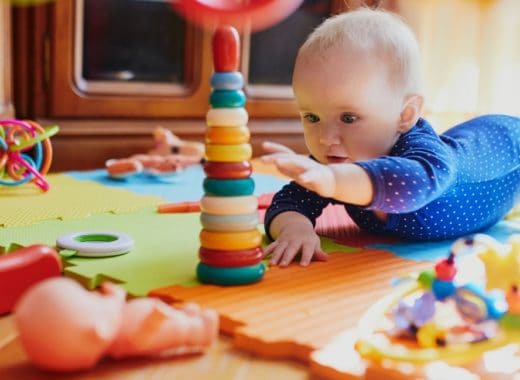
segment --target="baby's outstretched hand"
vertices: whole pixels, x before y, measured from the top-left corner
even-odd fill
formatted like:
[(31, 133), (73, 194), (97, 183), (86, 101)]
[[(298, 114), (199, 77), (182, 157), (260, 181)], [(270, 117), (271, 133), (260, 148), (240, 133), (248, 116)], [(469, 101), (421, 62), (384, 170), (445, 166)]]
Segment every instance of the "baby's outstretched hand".
[(333, 197), (335, 190), (335, 179), (333, 171), (326, 165), (321, 164), (304, 155), (297, 154), (287, 147), (280, 144), (269, 142), (264, 142), (262, 146), (264, 150), (269, 154), (262, 156), (262, 161), (266, 163), (274, 164), (281, 173), (291, 178), (300, 185), (319, 194), (324, 197)]
[(313, 228), (307, 228), (298, 223), (291, 223), (284, 226), (276, 240), (266, 247), (264, 251), (265, 256), (272, 255), (269, 261), (270, 265), (278, 265), (283, 267), (287, 266), (293, 261), (297, 254), (301, 252), (301, 256), (300, 265), (305, 266), (309, 265), (311, 260), (326, 261), (329, 256), (321, 250), (320, 240)]

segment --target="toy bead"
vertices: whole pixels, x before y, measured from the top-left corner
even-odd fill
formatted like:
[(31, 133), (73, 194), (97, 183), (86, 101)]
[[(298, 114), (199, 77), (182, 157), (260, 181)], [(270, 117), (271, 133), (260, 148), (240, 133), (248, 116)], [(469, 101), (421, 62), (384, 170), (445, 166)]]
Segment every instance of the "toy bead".
[(216, 162), (208, 161), (204, 163), (203, 168), (206, 176), (213, 178), (227, 179), (240, 178), (245, 178), (249, 177), (252, 173), (252, 166), (249, 161), (235, 162)]
[(207, 265), (221, 267), (234, 267), (249, 266), (257, 264), (262, 260), (263, 252), (260, 247), (244, 250), (215, 250), (202, 247), (199, 250), (199, 257), (201, 262)]
[(217, 250), (241, 250), (254, 248), (261, 246), (262, 234), (257, 229), (248, 231), (224, 232), (218, 231), (208, 231), (203, 229), (200, 233), (200, 242), (202, 247)]
[(513, 285), (510, 290), (506, 293), (506, 300), (508, 304), (510, 314), (520, 315), (520, 293), (517, 286)]
[(210, 103), (213, 108), (234, 108), (243, 107), (246, 102), (246, 98), (244, 93), (240, 90), (213, 90), (210, 95), (209, 99)]
[(260, 263), (252, 266), (236, 267), (219, 267), (209, 266), (203, 263), (199, 263), (197, 266), (197, 276), (200, 281), (204, 283), (208, 283), (220, 285), (242, 285), (257, 282), (262, 278), (265, 271), (264, 263)]
[(416, 335), (419, 346), (427, 348), (432, 348), (437, 346), (437, 342), (439, 338), (440, 338), (444, 335), (443, 331), (439, 329), (432, 323), (427, 323), (418, 330)]
[(240, 127), (211, 127), (207, 129), (205, 136), (206, 142), (209, 144), (222, 144), (227, 145), (240, 144), (249, 142), (250, 137), (250, 133), (249, 129), (245, 125)]
[(203, 228), (210, 231), (246, 231), (255, 229), (259, 222), (258, 212), (256, 211), (250, 214), (228, 215), (214, 215), (202, 212), (200, 215), (200, 221)]
[(240, 44), (239, 35), (236, 29), (228, 25), (225, 25), (220, 27), (214, 32), (212, 40), (213, 62), (215, 72), (225, 72), (238, 71), (239, 65)]
[(248, 143), (243, 144), (230, 145), (212, 144), (206, 144), (206, 158), (208, 161), (227, 162), (245, 161), (249, 160), (252, 156), (252, 146)]
[(435, 266), (436, 277), (441, 280), (446, 281), (452, 281), (457, 273), (457, 269), (454, 262), (454, 254), (451, 252), (448, 258), (439, 262)]
[(435, 272), (432, 270), (428, 269), (421, 272), (420, 273), (417, 280), (423, 287), (427, 289), (431, 289), (433, 281), (434, 281), (435, 277)]
[(437, 279), (435, 279), (432, 284), (432, 290), (437, 300), (442, 301), (451, 296), (455, 294), (456, 290), (456, 288), (453, 282), (449, 281), (445, 281)]
[(243, 88), (244, 83), (242, 74), (237, 71), (232, 72), (217, 72), (213, 73), (210, 80), (210, 84), (213, 89), (222, 90), (239, 90)]
[(210, 196), (204, 195), (201, 200), (201, 211), (209, 214), (218, 215), (227, 215), (250, 214), (257, 211), (258, 203), (257, 198), (254, 196), (221, 197)]
[(208, 127), (239, 127), (247, 125), (248, 121), (248, 114), (246, 110), (241, 107), (236, 108), (212, 108), (207, 112), (206, 117), (206, 123)]
[(253, 178), (235, 179), (221, 179), (205, 178), (203, 184), (204, 191), (206, 195), (225, 196), (242, 196), (249, 195), (253, 194), (255, 185)]
[(432, 292), (428, 291), (421, 295), (414, 303), (410, 309), (409, 313), (411, 321), (415, 326), (419, 327), (425, 324), (433, 318), (435, 314), (435, 303), (436, 299)]

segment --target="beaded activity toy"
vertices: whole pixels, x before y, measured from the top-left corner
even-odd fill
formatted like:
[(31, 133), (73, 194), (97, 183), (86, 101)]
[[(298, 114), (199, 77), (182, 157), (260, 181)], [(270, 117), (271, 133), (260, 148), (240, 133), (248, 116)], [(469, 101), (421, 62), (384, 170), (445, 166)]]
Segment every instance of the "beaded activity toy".
[(49, 139), (59, 131), (58, 126), (42, 127), (33, 121), (23, 120), (5, 119), (7, 120), (0, 120), (0, 185), (13, 186), (24, 184), (30, 181), (37, 185), (41, 190), (46, 191), (49, 189), (49, 184), (43, 176), (48, 172), (52, 161), (52, 147)]
[(197, 268), (197, 276), (201, 282), (223, 285), (240, 285), (259, 281), (263, 276), (265, 268), (261, 262), (263, 255), (261, 247), (262, 236), (257, 227), (259, 220), (257, 212), (258, 202), (253, 194), (255, 185), (251, 176), (253, 170), (249, 161), (252, 155), (252, 148), (249, 143), (250, 133), (247, 127), (248, 114), (244, 107), (247, 98), (242, 90), (243, 84), (242, 74), (238, 71), (239, 65), (239, 38), (237, 30), (230, 26), (221, 26), (213, 34), (213, 59), (215, 71), (211, 78), (212, 91), (210, 97), (211, 109), (207, 112), (206, 153), (207, 161), (204, 166), (206, 177), (203, 184), (205, 194), (201, 201), (201, 222), (203, 229), (200, 234), (200, 244), (199, 257), (201, 261)]
[[(501, 244), (487, 235), (478, 234), (471, 238), (463, 238), (456, 241), (448, 257), (436, 264), (434, 269), (421, 272), (415, 281), (403, 281), (389, 296), (374, 304), (360, 321), (360, 338), (355, 345), (360, 356), (369, 362), (366, 375), (385, 376), (391, 374), (426, 376), (424, 372), (434, 362), (466, 368), (471, 373), (487, 373), (491, 370), (481, 363), (485, 353), (510, 345), (515, 346), (513, 350), (519, 356), (520, 328), (520, 296), (518, 289), (520, 282), (520, 235), (513, 236), (507, 244)], [(481, 271), (477, 266), (463, 264), (457, 270), (456, 257), (468, 250), (475, 251), (480, 261), (476, 258), (473, 264), (480, 264)], [(473, 277), (478, 279), (469, 281), (460, 273), (465, 269)]]

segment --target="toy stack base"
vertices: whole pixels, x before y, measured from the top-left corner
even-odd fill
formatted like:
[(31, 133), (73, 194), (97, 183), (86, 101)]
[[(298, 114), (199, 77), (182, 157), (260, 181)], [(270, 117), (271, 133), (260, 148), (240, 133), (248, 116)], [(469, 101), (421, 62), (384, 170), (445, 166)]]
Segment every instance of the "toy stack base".
[(203, 228), (200, 234), (199, 263), (197, 267), (197, 277), (201, 282), (222, 285), (242, 285), (257, 282), (262, 278), (265, 270), (262, 260), (263, 255), (261, 247), (262, 236), (258, 229), (257, 199), (253, 195), (255, 184), (251, 177), (252, 169), (249, 161), (252, 156), (252, 148), (249, 143), (250, 133), (247, 127), (248, 114), (245, 109), (246, 97), (242, 90), (243, 84), (242, 74), (238, 71), (239, 63), (239, 40), (238, 33), (233, 27), (219, 27), (213, 35), (213, 58), (215, 71), (211, 79), (212, 92), (209, 99), (211, 107), (206, 116), (207, 130), (205, 137), (206, 143), (205, 149), (207, 161), (203, 167), (207, 176), (203, 184), (205, 194), (201, 201), (201, 223)]

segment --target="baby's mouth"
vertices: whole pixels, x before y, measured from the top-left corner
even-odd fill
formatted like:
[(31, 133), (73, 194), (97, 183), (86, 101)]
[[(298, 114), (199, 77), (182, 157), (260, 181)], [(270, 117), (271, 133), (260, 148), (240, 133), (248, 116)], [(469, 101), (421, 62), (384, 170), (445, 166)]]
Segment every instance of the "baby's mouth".
[(328, 155), (326, 155), (327, 162), (330, 163), (342, 163), (349, 162), (349, 158), (346, 156)]

